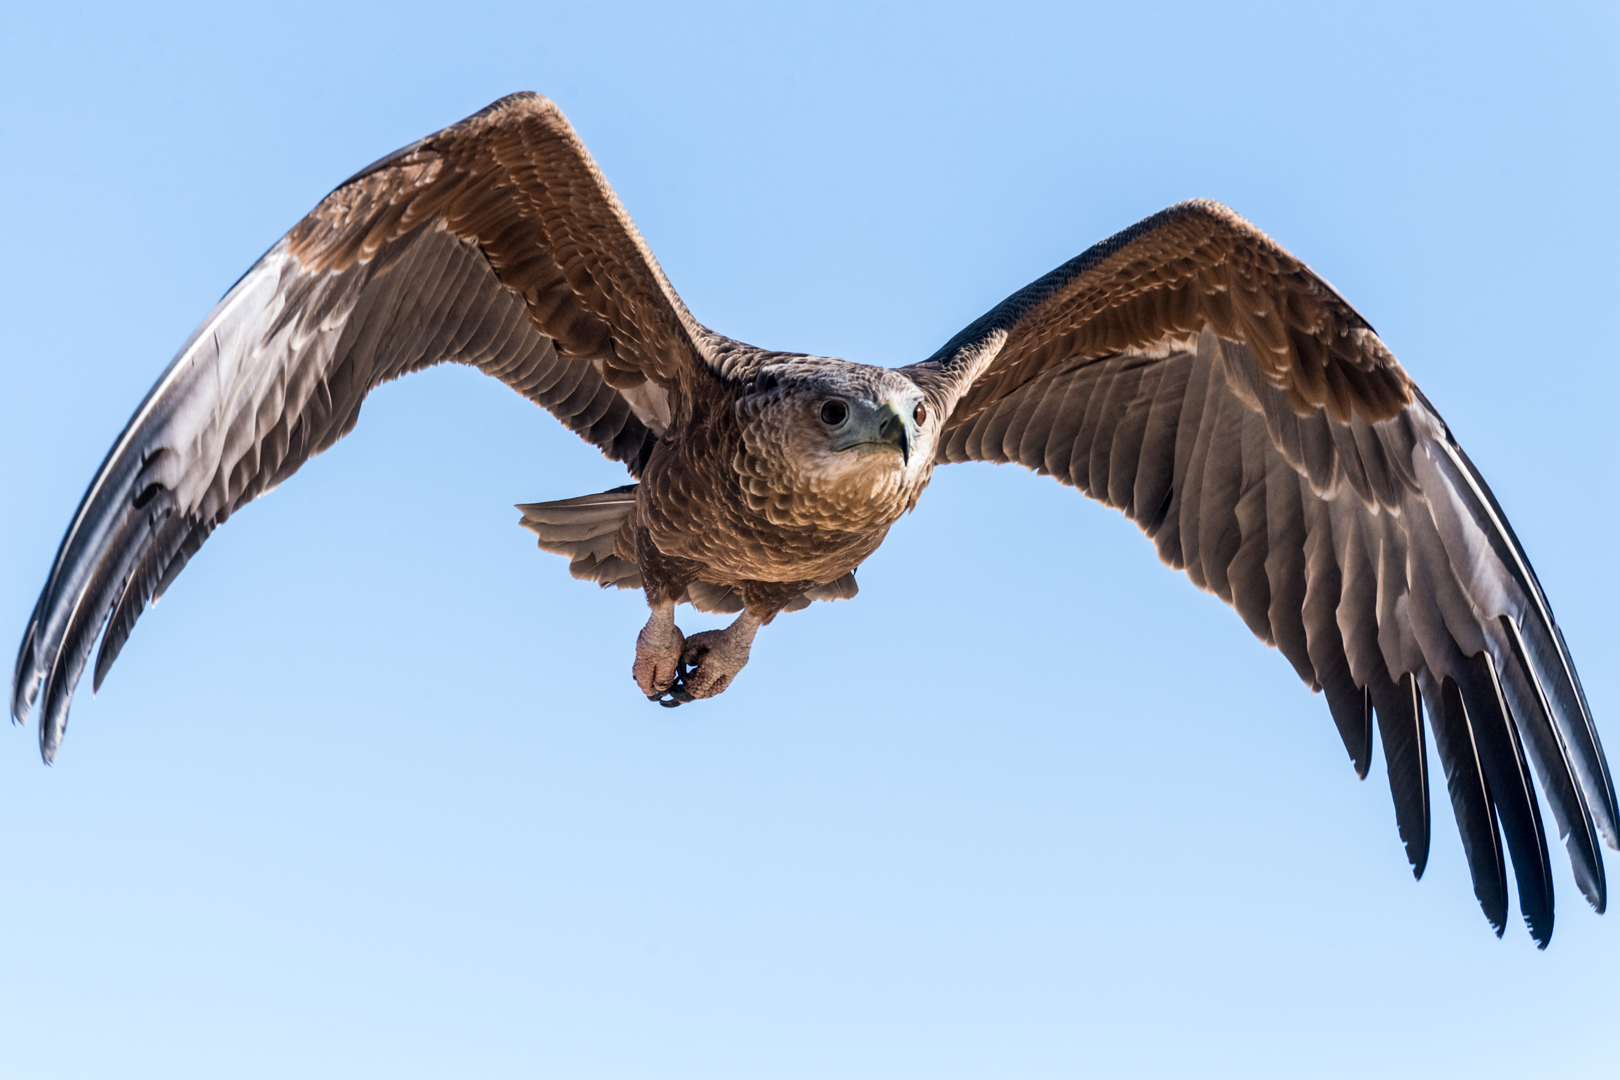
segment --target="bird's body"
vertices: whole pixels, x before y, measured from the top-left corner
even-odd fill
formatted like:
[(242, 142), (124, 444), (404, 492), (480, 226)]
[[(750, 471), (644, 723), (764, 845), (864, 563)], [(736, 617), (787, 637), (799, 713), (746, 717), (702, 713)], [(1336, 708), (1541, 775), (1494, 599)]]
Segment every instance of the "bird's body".
[[(1367, 773), (1375, 726), (1383, 743), (1399, 829), (1415, 874), (1427, 864), (1433, 784), (1444, 781), (1482, 907), (1500, 933), (1507, 913), (1507, 856), (1532, 933), (1545, 944), (1554, 912), (1547, 844), (1532, 773), (1539, 778), (1585, 897), (1601, 911), (1607, 894), (1600, 845), (1620, 833), (1613, 783), (1571, 657), (1529, 563), (1489, 490), (1434, 409), (1361, 316), (1320, 277), (1242, 218), (1213, 202), (1184, 202), (1119, 233), (1008, 297), (925, 360), (897, 369), (756, 348), (709, 330), (687, 311), (560, 111), (538, 95), (516, 95), (372, 165), (337, 189), (246, 273), (178, 354), (110, 452), (70, 526), (22, 642), (11, 697), (19, 721), (38, 705), (43, 755), (55, 757), (75, 685), (104, 626), (94, 677), (98, 686), (138, 617), (221, 522), (351, 430), (367, 392), (389, 379), (444, 361), (472, 364), (534, 401), (631, 473), (631, 486), (522, 508), (524, 523), (581, 578), (644, 590), (652, 614), (638, 637), (633, 676), (644, 694), (668, 704), (721, 693), (746, 663), (755, 632), (783, 610), (855, 594), (854, 572), (923, 493), (936, 466), (963, 461), (1018, 462), (1120, 509), (1152, 538), (1163, 560), (1226, 601), (1325, 698), (1358, 774)], [(731, 627), (686, 638), (673, 622), (677, 603), (740, 613)], [(1430, 779), (1425, 714), (1443, 767)]]
[[(917, 453), (915, 467), (893, 446), (855, 447), (819, 461), (810, 458), (815, 448), (771, 437), (799, 422), (814, 429), (819, 418), (796, 416), (779, 380), (772, 389), (759, 390), (757, 374), (737, 393), (717, 395), (672, 430), (649, 457), (640, 486), (632, 528), (645, 528), (660, 553), (702, 564), (704, 580), (733, 588), (751, 582), (828, 584), (851, 572), (880, 545), (887, 530), (916, 501), (933, 470), (930, 458)], [(826, 359), (772, 356), (750, 365), (767, 379), (792, 379), (797, 368), (824, 378), (833, 369), (843, 376), (839, 385), (821, 385), (810, 390), (819, 408), (823, 395), (867, 395), (876, 400), (890, 390), (919, 400), (922, 392), (897, 373)], [(694, 491), (719, 496), (693, 499)]]

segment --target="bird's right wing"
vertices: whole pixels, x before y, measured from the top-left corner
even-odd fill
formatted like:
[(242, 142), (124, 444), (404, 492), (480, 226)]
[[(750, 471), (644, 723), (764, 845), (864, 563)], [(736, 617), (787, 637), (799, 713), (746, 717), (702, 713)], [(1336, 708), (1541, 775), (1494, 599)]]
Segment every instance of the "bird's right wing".
[(657, 437), (699, 380), (715, 377), (713, 336), (692, 319), (570, 126), (550, 100), (520, 93), (372, 165), (337, 189), (251, 268), (192, 335), (134, 415), (100, 467), (67, 531), (22, 641), (12, 684), (11, 713), (21, 722), (39, 701), (42, 756), (51, 761), (61, 740), (72, 693), (98, 633), (107, 626), (94, 677), (98, 686), (146, 604), (162, 593), (209, 534), (235, 510), (278, 484), (353, 428), (368, 391), (391, 378), (448, 360), (476, 366), (550, 411), (568, 427), (637, 474)]

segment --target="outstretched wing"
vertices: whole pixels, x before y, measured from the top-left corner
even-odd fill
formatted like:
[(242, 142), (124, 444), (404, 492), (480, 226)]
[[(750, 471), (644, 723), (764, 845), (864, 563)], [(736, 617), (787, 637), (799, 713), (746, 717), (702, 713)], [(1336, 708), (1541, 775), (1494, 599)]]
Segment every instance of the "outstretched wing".
[(1429, 782), (1423, 723), (1427, 712), (1480, 903), (1500, 934), (1507, 914), (1503, 834), (1532, 936), (1544, 946), (1553, 926), (1553, 891), (1532, 766), (1563, 833), (1579, 887), (1598, 911), (1606, 904), (1599, 834), (1616, 846), (1614, 786), (1569, 652), (1531, 567), (1493, 496), (1440, 417), (1357, 312), (1309, 268), (1224, 206), (1193, 201), (1173, 207), (1117, 235), (1014, 294), (929, 359), (906, 370), (947, 414), (938, 461), (1018, 462), (1124, 511), (1154, 541), (1163, 560), (1233, 606), (1257, 636), (1280, 649), (1308, 685), (1323, 692), (1359, 775), (1369, 768), (1374, 717), (1385, 749), (1399, 829), (1415, 874), (1421, 876), (1429, 849)]
[(192, 335), (135, 414), (97, 472), (68, 530), (22, 641), (12, 685), (11, 714), (23, 721), (38, 698), (42, 755), (51, 761), (61, 740), (72, 693), (98, 632), (107, 625), (94, 676), (98, 686), (146, 604), (162, 592), (215, 527), (242, 505), (272, 488), (352, 429), (368, 391), (391, 378), (448, 360), (473, 365), (544, 407), (574, 431), (636, 474), (694, 380), (709, 377), (713, 337), (691, 318), (561, 112), (542, 96), (520, 93), (378, 162), (339, 187), (252, 267)]

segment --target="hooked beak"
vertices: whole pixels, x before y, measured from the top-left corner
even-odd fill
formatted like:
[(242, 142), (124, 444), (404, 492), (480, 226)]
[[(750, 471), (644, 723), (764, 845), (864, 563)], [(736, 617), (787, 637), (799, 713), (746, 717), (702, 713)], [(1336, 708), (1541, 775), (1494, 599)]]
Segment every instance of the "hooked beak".
[(903, 466), (909, 466), (909, 436), (906, 419), (892, 403), (886, 403), (884, 409), (885, 414), (879, 429), (879, 436), (885, 441), (897, 446), (902, 455)]
[(892, 447), (900, 451), (904, 467), (909, 467), (912, 436), (912, 426), (903, 401), (888, 401), (875, 405), (860, 401), (851, 401), (847, 403), (848, 416), (837, 435), (833, 448), (839, 452), (864, 448), (883, 448)]

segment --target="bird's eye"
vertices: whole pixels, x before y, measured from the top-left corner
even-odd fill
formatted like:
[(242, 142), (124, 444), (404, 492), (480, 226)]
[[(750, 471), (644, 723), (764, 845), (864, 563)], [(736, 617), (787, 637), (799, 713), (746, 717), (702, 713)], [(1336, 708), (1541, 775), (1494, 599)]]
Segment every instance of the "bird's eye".
[(845, 421), (849, 410), (844, 402), (834, 399), (826, 402), (821, 406), (820, 415), (821, 421), (829, 426), (837, 426)]
[(914, 411), (913, 418), (915, 423), (919, 426), (926, 424), (929, 415), (926, 403), (919, 402)]

